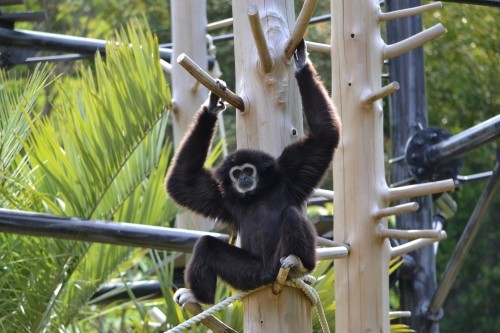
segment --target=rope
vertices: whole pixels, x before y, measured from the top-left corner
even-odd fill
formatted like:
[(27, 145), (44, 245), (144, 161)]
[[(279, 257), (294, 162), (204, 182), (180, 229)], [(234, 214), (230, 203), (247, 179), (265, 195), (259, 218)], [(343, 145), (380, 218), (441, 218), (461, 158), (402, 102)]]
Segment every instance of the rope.
[[(267, 287), (269, 286), (267, 285), (248, 291), (240, 291), (234, 295), (229, 297), (228, 298), (213, 306), (173, 328), (167, 331), (167, 333), (179, 333), (190, 328), (192, 326), (198, 323), (236, 301), (239, 300), (252, 293)], [(314, 284), (316, 280), (311, 274), (303, 277), (287, 281), (285, 284), (289, 286), (301, 289), (310, 301), (312, 305), (315, 305), (323, 332), (324, 333), (329, 333), (329, 327), (326, 318), (319, 296), (314, 288), (310, 284)]]
[(329, 327), (324, 310), (321, 303), (318, 293), (316, 291), (311, 285), (315, 283), (316, 279), (311, 275), (307, 275), (302, 278), (294, 279), (286, 282), (285, 284), (289, 286), (295, 287), (301, 289), (308, 298), (313, 306), (315, 306), (323, 333), (330, 333)]

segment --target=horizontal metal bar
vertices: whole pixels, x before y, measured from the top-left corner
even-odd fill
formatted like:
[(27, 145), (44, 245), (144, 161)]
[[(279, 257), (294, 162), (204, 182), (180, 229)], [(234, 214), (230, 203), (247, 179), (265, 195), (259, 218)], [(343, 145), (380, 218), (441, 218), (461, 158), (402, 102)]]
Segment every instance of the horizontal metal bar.
[(148, 299), (161, 296), (161, 285), (159, 281), (155, 280), (147, 280), (145, 281), (138, 281), (128, 282), (127, 284), (121, 283), (107, 284), (101, 287), (91, 298), (90, 303), (93, 304), (103, 304), (118, 301), (130, 300), (130, 295), (128, 291), (129, 289), (131, 291), (135, 298)]
[(68, 61), (73, 61), (83, 59), (87, 59), (93, 57), (93, 55), (87, 54), (64, 54), (60, 55), (40, 56), (26, 58), (23, 62), (25, 64), (43, 62), (47, 62)]
[(45, 237), (92, 242), (138, 247), (172, 251), (190, 252), (198, 239), (205, 235), (209, 235), (225, 241), (229, 241), (229, 236), (225, 234), (187, 230), (119, 222), (98, 221), (56, 216), (44, 214), (4, 209), (0, 209), (0, 232)]
[(44, 10), (39, 12), (31, 12), (9, 13), (0, 13), (0, 22), (39, 22), (47, 20), (47, 14)]
[(476, 206), (469, 219), (446, 267), (442, 275), (438, 286), (434, 293), (428, 309), (429, 315), (434, 315), (438, 313), (443, 305), (470, 250), (475, 240), (480, 229), (481, 223), (484, 221), (486, 214), (490, 208), (494, 198), (500, 188), (500, 156), (497, 156), (497, 162), (492, 175), (477, 202)]
[(477, 147), (500, 137), (500, 115), (497, 115), (462, 132), (436, 144), (429, 147), (425, 152), (428, 163), (433, 164), (458, 158), (465, 153)]
[[(69, 52), (78, 53), (89, 53), (93, 54), (96, 52), (104, 53), (107, 41), (104, 40), (50, 33), (25, 30), (12, 30), (4, 28), (0, 28), (0, 44), (14, 46), (26, 47), (32, 49), (48, 50)], [(172, 50), (165, 48), (159, 48), (160, 57), (165, 60), (170, 61)]]
[(0, 0), (0, 6), (14, 5), (23, 4), (24, 2), (24, 0)]
[(470, 175), (457, 175), (457, 180), (462, 183), (477, 181), (479, 181), (487, 179), (491, 177), (493, 173), (492, 171), (488, 171), (484, 172)]
[(498, 0), (442, 0), (440, 1), (446, 2), (450, 2), (462, 4), (468, 4), (479, 5), (495, 7), (500, 7), (500, 1)]

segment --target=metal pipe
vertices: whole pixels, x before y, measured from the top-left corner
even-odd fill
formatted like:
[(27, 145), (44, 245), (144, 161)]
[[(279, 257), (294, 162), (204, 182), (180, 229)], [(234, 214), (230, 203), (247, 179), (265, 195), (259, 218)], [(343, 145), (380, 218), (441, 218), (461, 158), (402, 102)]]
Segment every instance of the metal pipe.
[[(79, 53), (88, 53), (93, 54), (96, 52), (105, 53), (106, 40), (72, 36), (50, 33), (25, 30), (12, 30), (0, 27), (0, 44), (12, 46), (17, 46), (26, 47), (32, 49), (39, 49), (59, 51)], [(167, 48), (163, 48), (159, 48), (161, 58), (165, 60), (170, 61), (172, 50)]]
[(500, 115), (498, 115), (485, 121), (462, 132), (436, 144), (429, 147), (425, 152), (427, 160), (429, 164), (436, 164), (458, 158), (465, 153), (481, 145), (500, 137)]
[(0, 209), (0, 232), (45, 237), (112, 244), (172, 251), (190, 252), (198, 239), (205, 235), (209, 235), (225, 241), (229, 239), (229, 235), (216, 233), (195, 231), (129, 223), (86, 220), (77, 218), (62, 217), (44, 214), (4, 209)]
[(440, 1), (446, 2), (450, 2), (462, 4), (467, 4), (478, 5), (494, 7), (500, 7), (500, 1), (498, 0), (442, 0)]
[(493, 199), (500, 187), (500, 156), (497, 156), (497, 162), (491, 178), (483, 191), (469, 220), (461, 236), (442, 276), (439, 285), (434, 294), (428, 308), (428, 312), (431, 316), (437, 314), (440, 310), (445, 301), (469, 251), (480, 229), (481, 223), (484, 219), (485, 215), (489, 208)]

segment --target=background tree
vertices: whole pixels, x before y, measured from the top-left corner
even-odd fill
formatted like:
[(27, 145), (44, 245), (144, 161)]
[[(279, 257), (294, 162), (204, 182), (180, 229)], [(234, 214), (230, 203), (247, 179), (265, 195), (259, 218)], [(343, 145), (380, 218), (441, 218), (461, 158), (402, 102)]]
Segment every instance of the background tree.
[[(486, 7), (462, 4), (445, 3), (443, 10), (433, 13), (447, 29), (447, 34), (425, 47), (426, 84), (429, 125), (443, 128), (455, 135), (459, 132), (498, 114), (500, 109), (500, 95), (498, 89), (500, 85), (500, 33), (499, 8)], [(444, 307), (445, 314), (440, 324), (441, 332), (471, 331), (476, 332), (491, 332), (500, 330), (500, 304), (496, 301), (500, 296), (500, 270), (497, 264), (500, 260), (500, 250), (499, 246), (500, 232), (495, 222), (500, 219), (500, 209), (491, 209), (484, 223), (476, 241), (466, 260)], [(458, 205), (457, 214), (447, 222), (448, 240), (441, 242), (437, 258), (438, 274), (443, 270), (464, 227), (485, 185), (484, 181), (465, 185), (453, 195)], [(465, 155), (463, 168), (461, 174), (467, 175), (491, 170), (495, 163), (495, 150), (499, 148), (499, 140), (489, 144)], [(492, 207), (500, 208), (500, 196), (496, 195)], [(424, 21), (434, 21), (434, 18), (424, 16)]]

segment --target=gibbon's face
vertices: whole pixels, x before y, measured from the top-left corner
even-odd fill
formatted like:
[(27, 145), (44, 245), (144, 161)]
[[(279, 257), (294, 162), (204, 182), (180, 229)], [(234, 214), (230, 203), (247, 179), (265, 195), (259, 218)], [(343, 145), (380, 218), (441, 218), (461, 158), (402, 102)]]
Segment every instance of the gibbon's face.
[(258, 183), (258, 175), (256, 167), (250, 163), (245, 163), (245, 164), (233, 166), (230, 170), (229, 173), (233, 188), (240, 194), (245, 194), (253, 190), (257, 187)]

